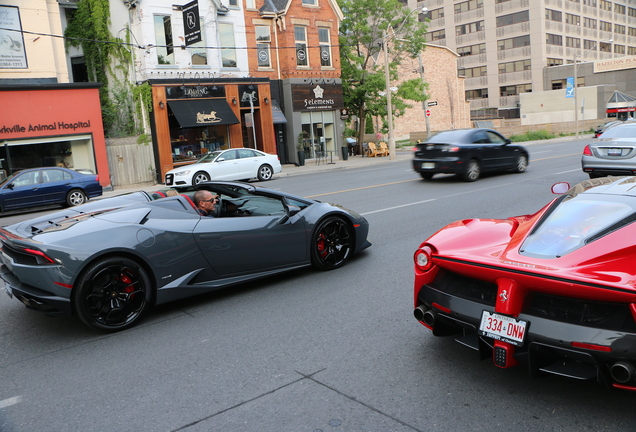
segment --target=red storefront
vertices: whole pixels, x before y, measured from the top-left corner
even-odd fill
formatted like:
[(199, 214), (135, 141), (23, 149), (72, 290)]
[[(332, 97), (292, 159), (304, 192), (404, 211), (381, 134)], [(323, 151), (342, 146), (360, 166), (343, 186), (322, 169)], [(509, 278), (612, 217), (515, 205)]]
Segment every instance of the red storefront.
[(44, 166), (63, 166), (68, 168), (89, 170), (97, 174), (103, 187), (110, 187), (110, 177), (98, 89), (100, 85), (93, 83), (74, 84), (8, 85), (0, 86), (0, 169), (7, 175), (22, 169)]

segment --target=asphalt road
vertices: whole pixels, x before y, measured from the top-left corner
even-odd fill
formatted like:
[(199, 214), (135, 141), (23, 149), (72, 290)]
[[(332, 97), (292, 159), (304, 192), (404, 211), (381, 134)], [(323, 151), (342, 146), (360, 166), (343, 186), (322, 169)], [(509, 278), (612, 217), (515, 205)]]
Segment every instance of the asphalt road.
[(489, 175), (474, 183), (464, 183), (451, 176), (440, 176), (426, 182), (410, 169), (410, 161), (391, 162), (376, 166), (282, 178), (268, 182), (265, 186), (344, 205), (364, 215), (370, 221), (372, 247), (339, 270), (324, 273), (308, 269), (155, 308), (138, 327), (112, 335), (97, 334), (73, 319), (49, 318), (26, 309), (18, 302), (0, 294), (0, 431), (313, 431), (635, 431), (634, 394), (608, 390), (597, 383), (576, 381), (554, 376), (533, 380), (523, 368), (501, 370), (450, 339), (436, 338), (412, 317), (412, 254), (422, 240), (449, 222), (469, 217), (498, 218), (535, 212), (553, 198), (549, 186), (561, 180), (574, 184), (587, 178), (579, 168), (583, 141), (542, 143), (530, 145), (530, 167), (525, 174)]

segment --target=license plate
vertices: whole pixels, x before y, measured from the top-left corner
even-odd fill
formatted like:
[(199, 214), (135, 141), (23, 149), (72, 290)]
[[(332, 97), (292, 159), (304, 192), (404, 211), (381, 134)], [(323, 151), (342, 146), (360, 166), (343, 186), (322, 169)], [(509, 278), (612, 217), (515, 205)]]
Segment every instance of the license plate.
[(431, 169), (435, 168), (435, 163), (431, 162), (424, 162), (426, 163), (422, 163), (422, 169)]
[(487, 311), (483, 311), (478, 334), (518, 346), (522, 346), (526, 332), (528, 322), (503, 315)]
[(608, 155), (611, 156), (621, 156), (622, 152), (623, 151), (619, 148), (609, 148), (608, 151)]

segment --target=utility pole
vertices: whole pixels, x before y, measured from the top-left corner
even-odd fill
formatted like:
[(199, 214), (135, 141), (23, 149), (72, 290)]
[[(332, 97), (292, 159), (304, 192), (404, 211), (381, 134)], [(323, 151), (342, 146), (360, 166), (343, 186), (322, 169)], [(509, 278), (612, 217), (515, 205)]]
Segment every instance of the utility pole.
[[(426, 129), (427, 139), (430, 138), (430, 117), (426, 115), (427, 105), (426, 101), (422, 101), (422, 105), (424, 116), (425, 114)], [(424, 75), (424, 68), (422, 60), (421, 51), (419, 54), (418, 52), (419, 71), (420, 77), (422, 84), (425, 84)]]

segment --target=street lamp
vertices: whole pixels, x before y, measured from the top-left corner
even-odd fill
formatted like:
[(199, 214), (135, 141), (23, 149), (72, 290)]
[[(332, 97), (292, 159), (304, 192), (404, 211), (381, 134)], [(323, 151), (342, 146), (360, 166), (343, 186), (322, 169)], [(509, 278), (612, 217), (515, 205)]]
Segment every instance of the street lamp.
[[(596, 48), (600, 41), (597, 41), (593, 46), (584, 52), (580, 54), (574, 55), (574, 81), (573, 86), (574, 96), (575, 124), (575, 128), (576, 138), (580, 137), (579, 136), (579, 118), (578, 109), (579, 111), (578, 102), (578, 93), (577, 89), (578, 73), (578, 66), (577, 57), (582, 57), (590, 51)], [(613, 39), (609, 39), (607, 42), (612, 45)]]
[[(393, 126), (392, 95), (391, 97), (392, 90), (390, 80), (388, 54), (388, 46), (389, 39), (387, 29), (384, 29), (382, 38), (385, 64), (385, 79), (387, 103), (387, 114), (388, 132), (389, 160), (396, 160), (396, 144), (393, 130)], [(399, 31), (413, 12), (418, 11), (424, 13), (428, 12), (428, 7), (420, 7), (422, 8), (413, 9), (407, 14), (402, 22), (394, 32), (393, 37)]]

